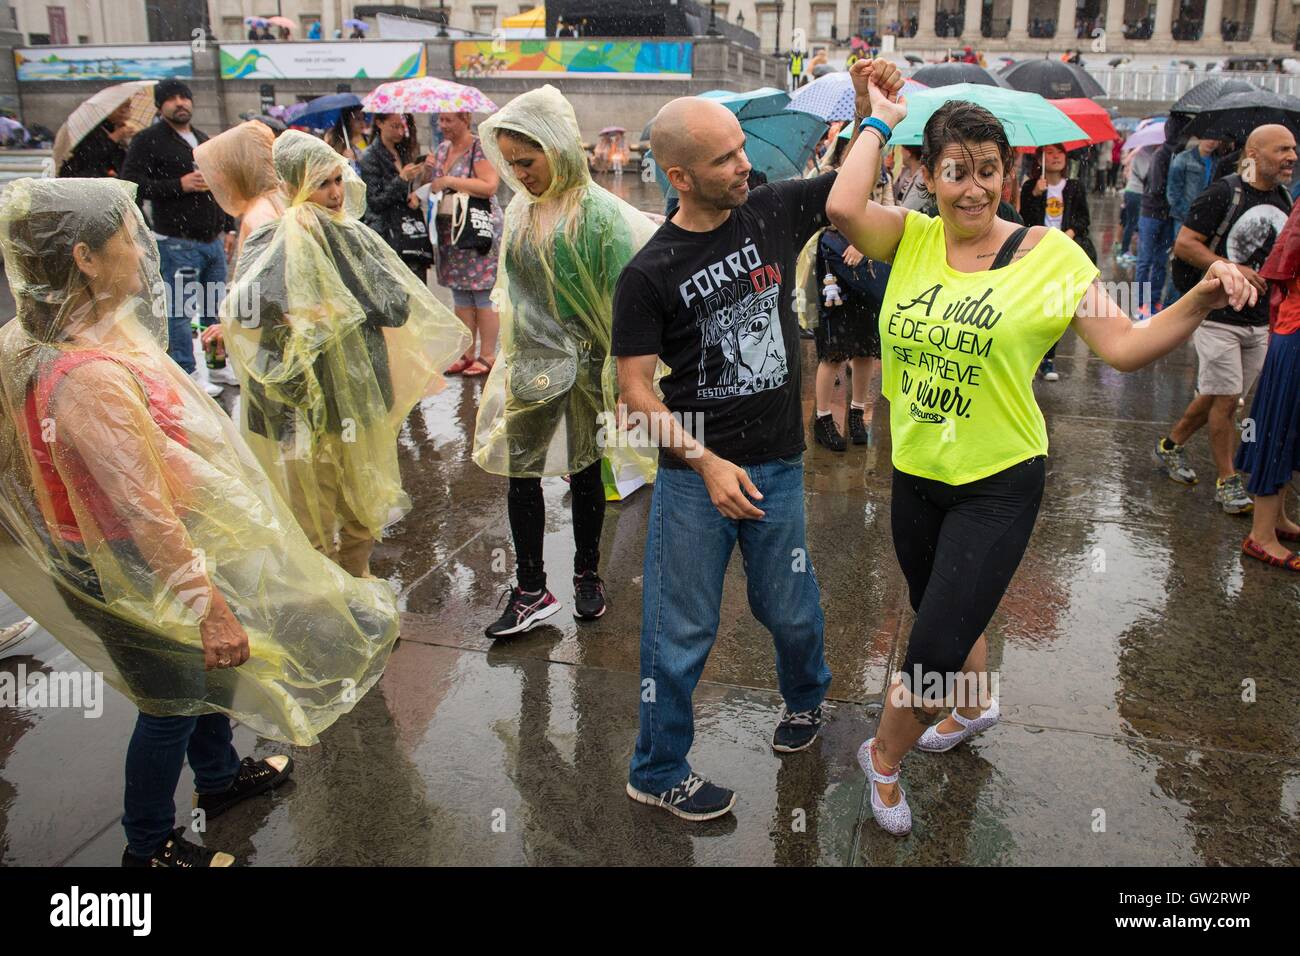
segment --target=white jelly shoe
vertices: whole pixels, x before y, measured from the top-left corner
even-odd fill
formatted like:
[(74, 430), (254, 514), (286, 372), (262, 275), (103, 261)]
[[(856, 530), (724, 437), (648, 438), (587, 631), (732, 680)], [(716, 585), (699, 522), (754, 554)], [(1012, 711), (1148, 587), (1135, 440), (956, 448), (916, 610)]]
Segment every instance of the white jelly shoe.
[(876, 821), (885, 831), (897, 836), (904, 836), (910, 833), (912, 826), (912, 817), (905, 793), (900, 785), (898, 791), (900, 800), (893, 806), (886, 806), (882, 801), (876, 789), (877, 784), (897, 784), (899, 779), (898, 767), (892, 775), (884, 775), (875, 770), (871, 752), (875, 741), (874, 737), (862, 744), (858, 751), (857, 758), (860, 766), (870, 781), (872, 811)]
[(928, 727), (915, 746), (919, 749), (931, 753), (939, 753), (948, 751), (967, 739), (994, 726), (999, 721), (1000, 713), (997, 699), (993, 699), (988, 708), (979, 717), (971, 719), (965, 718), (954, 709), (950, 714), (956, 722), (961, 725), (961, 730), (950, 733), (939, 733), (937, 723)]

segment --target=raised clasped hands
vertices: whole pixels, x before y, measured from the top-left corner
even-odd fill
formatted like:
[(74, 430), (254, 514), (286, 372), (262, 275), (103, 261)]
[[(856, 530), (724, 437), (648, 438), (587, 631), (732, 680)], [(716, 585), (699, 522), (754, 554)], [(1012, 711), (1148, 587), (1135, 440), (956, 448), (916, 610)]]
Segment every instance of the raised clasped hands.
[(897, 66), (887, 60), (879, 59), (874, 60), (860, 59), (850, 67), (850, 75), (854, 88), (858, 111), (864, 116), (870, 115), (882, 120), (892, 128), (904, 119), (907, 113), (906, 104), (898, 95), (903, 85), (903, 78)]

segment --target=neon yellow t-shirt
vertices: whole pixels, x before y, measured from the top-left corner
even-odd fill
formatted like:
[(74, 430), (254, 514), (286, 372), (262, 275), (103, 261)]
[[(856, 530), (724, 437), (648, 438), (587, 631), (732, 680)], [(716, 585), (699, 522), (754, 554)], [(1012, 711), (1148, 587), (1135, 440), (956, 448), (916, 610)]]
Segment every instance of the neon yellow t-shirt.
[(1052, 229), (1022, 258), (998, 270), (962, 273), (947, 264), (942, 220), (910, 211), (893, 263), (880, 318), (883, 394), (889, 399), (894, 466), (902, 472), (955, 485), (973, 482), (1048, 451), (1046, 426), (1031, 386), (1041, 359), (1069, 324), (1083, 294), (1099, 273), (1079, 246), (1059, 230)]

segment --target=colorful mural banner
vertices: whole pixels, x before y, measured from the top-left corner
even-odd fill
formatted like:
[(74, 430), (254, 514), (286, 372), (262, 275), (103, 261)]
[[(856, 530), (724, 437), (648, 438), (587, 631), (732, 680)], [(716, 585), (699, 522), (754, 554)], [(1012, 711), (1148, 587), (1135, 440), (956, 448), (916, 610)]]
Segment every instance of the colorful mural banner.
[(13, 49), (18, 82), (86, 80), (110, 80), (114, 82), (134, 80), (155, 80), (170, 77), (191, 78), (193, 70), (190, 44), (180, 43), (139, 46), (93, 45), (79, 46), (44, 46)]
[(277, 42), (258, 44), (223, 44), (220, 48), (220, 67), (222, 80), (245, 79), (267, 80), (274, 79), (401, 79), (426, 76), (427, 65), (424, 44), (417, 42), (395, 42), (369, 41), (364, 43), (338, 41), (334, 42)]
[(688, 41), (591, 41), (583, 39), (509, 40), (457, 41), (454, 47), (454, 68), (457, 78), (497, 75), (550, 77), (557, 75), (647, 79), (659, 78), (674, 79), (690, 78), (692, 74), (692, 43)]

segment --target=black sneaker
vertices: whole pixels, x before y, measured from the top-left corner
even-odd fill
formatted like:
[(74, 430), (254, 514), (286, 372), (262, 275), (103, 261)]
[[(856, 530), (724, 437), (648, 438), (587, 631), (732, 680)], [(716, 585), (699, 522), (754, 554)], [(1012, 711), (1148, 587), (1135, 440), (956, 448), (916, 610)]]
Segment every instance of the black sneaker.
[(486, 636), (493, 639), (526, 631), (559, 611), (561, 604), (548, 590), (534, 593), (526, 593), (514, 586), (503, 597), (509, 596), (505, 609), (500, 618), (485, 629)]
[(186, 868), (230, 867), (235, 865), (235, 857), (228, 853), (211, 850), (191, 843), (184, 838), (185, 827), (178, 827), (166, 842), (148, 858), (137, 857), (125, 849), (121, 861), (121, 867), (132, 868), (141, 867)]
[(865, 423), (864, 410), (850, 407), (848, 421), (848, 431), (851, 442), (856, 445), (870, 445), (870, 433)]
[(663, 808), (683, 819), (694, 821), (704, 821), (720, 817), (731, 811), (734, 806), (736, 797), (733, 791), (712, 784), (692, 772), (678, 785), (656, 796), (639, 790), (628, 782), (626, 789), (628, 796), (638, 802)]
[(812, 710), (792, 713), (784, 708), (773, 737), (772, 746), (775, 751), (783, 753), (797, 752), (807, 748), (814, 742), (823, 723), (821, 705)]
[(278, 787), (286, 781), (294, 769), (292, 758), (287, 755), (275, 755), (258, 761), (248, 756), (242, 760), (234, 782), (225, 792), (210, 794), (194, 794), (193, 807), (203, 811), (208, 819), (215, 818), (239, 802)]
[(602, 579), (594, 572), (587, 572), (574, 578), (574, 617), (581, 620), (596, 620), (604, 614), (607, 608)]
[(820, 444), (829, 449), (836, 452), (844, 452), (847, 447), (847, 443), (841, 435), (831, 415), (814, 417), (813, 432), (815, 440)]

